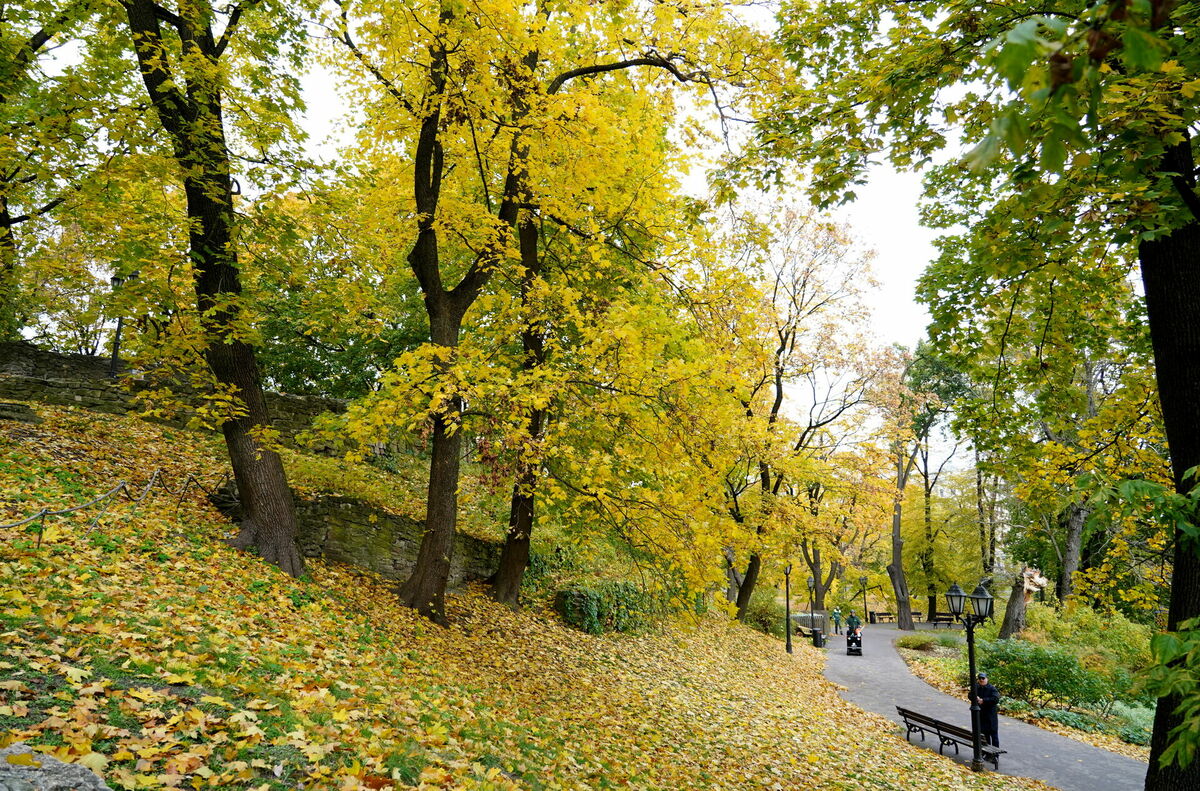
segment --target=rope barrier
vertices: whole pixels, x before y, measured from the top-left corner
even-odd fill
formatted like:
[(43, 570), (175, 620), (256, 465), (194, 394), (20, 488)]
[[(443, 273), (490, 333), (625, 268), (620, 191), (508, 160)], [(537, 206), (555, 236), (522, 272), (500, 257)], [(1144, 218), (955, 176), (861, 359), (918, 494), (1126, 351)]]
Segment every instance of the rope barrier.
[(228, 473), (223, 474), (211, 491), (196, 477), (189, 473), (177, 491), (173, 491), (162, 478), (163, 468), (155, 469), (140, 494), (135, 496), (128, 481), (122, 480), (105, 493), (87, 502), (66, 508), (58, 509), (43, 508), (30, 516), (14, 523), (0, 524), (0, 529), (17, 528), (38, 521), (38, 536), (36, 545), (39, 550), (42, 541), (46, 517), (61, 516), (104, 503), (104, 507), (100, 511), (89, 523), (89, 530), (94, 529), (118, 496), (122, 494), (134, 505), (141, 503), (151, 492), (157, 483), (168, 495), (178, 495), (175, 508), (177, 512), (181, 505), (189, 487), (193, 485), (211, 498), (228, 479)]

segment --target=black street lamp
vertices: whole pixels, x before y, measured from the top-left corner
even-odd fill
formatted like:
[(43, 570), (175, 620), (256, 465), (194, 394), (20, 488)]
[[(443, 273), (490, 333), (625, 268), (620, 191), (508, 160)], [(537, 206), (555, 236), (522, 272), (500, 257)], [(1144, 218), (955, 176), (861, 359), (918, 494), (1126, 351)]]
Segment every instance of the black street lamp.
[[(113, 337), (111, 358), (109, 369), (109, 378), (116, 378), (119, 365), (119, 353), (121, 336), (123, 325), (123, 315), (119, 314), (117, 318), (117, 322)], [(111, 290), (115, 294), (123, 284), (125, 279), (117, 274), (113, 274), (110, 279)]]
[(785, 611), (786, 615), (785, 620), (786, 652), (790, 654), (793, 653), (790, 610), (790, 574), (792, 570), (792, 565), (788, 564), (785, 568)]
[[(980, 708), (976, 691), (976, 670), (974, 644), (974, 627), (992, 617), (994, 599), (981, 583), (969, 596), (955, 582), (946, 593), (948, 608), (955, 618), (965, 624), (967, 640), (970, 688), (973, 757), (971, 767), (975, 771), (983, 771), (981, 752), (980, 721)], [(965, 606), (968, 599), (973, 612), (966, 612)]]
[(809, 576), (807, 579), (807, 583), (809, 595), (809, 629), (813, 628), (814, 624), (813, 619), (814, 601), (815, 581), (813, 576)]
[[(116, 378), (120, 363), (119, 353), (123, 326), (123, 313), (118, 315), (112, 343), (112, 350), (109, 368), (109, 378)], [(110, 278), (111, 291), (115, 295), (126, 282), (135, 279), (140, 275), (136, 270), (127, 276), (113, 274)]]
[(861, 576), (859, 579), (860, 585), (862, 589), (863, 605), (862, 620), (863, 626), (868, 622), (867, 613), (867, 584), (868, 580), (866, 576)]

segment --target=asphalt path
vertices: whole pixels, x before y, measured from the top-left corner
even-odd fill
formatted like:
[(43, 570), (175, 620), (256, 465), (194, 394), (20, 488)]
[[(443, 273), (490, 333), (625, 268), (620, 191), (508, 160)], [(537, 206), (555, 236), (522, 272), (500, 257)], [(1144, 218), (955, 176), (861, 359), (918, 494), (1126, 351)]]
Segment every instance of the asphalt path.
[[(944, 694), (913, 675), (895, 649), (893, 641), (903, 633), (888, 624), (874, 624), (863, 627), (863, 656), (846, 655), (844, 636), (831, 635), (826, 647), (827, 661), (825, 674), (828, 679), (844, 687), (842, 698), (856, 705), (902, 724), (895, 706), (901, 706), (970, 729), (970, 713), (968, 701)], [(1038, 779), (1065, 791), (1136, 791), (1143, 788), (1148, 764), (1080, 742), (1001, 715), (999, 731), (1000, 747), (1008, 752), (1000, 756), (1000, 773)], [(913, 734), (914, 749), (938, 749), (937, 737), (927, 735), (923, 743), (919, 734)], [(962, 748), (956, 757), (951, 746), (946, 749), (948, 759), (970, 764), (971, 748)], [(985, 768), (991, 772), (992, 764), (985, 763)]]

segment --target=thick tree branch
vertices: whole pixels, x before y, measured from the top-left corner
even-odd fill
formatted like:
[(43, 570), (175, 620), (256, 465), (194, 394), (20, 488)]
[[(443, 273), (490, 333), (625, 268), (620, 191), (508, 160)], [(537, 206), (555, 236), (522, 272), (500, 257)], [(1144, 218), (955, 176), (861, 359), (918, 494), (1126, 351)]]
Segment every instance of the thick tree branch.
[(153, 7), (155, 17), (164, 22), (181, 31), (184, 27), (184, 23), (181, 17), (157, 3), (150, 3)]
[(90, 3), (85, 0), (81, 2), (70, 3), (65, 10), (42, 28), (31, 35), (13, 57), (13, 76), (27, 68), (39, 51), (56, 35), (78, 16), (83, 17), (89, 9)]
[(185, 119), (189, 116), (187, 99), (174, 85), (169, 66), (166, 61), (157, 11), (160, 7), (149, 0), (125, 0), (124, 5), (133, 35), (134, 47), (143, 81), (162, 124), (170, 135), (177, 149), (186, 148)]
[(573, 79), (641, 66), (648, 66), (661, 68), (669, 72), (680, 82), (688, 82), (700, 80), (707, 81), (707, 74), (702, 71), (683, 73), (670, 58), (659, 55), (646, 55), (646, 56), (605, 64), (597, 64), (581, 67), (564, 72), (553, 79), (547, 89), (547, 94), (553, 95), (567, 82)]
[(37, 217), (47, 214), (65, 201), (67, 195), (61, 195), (40, 207), (25, 214), (6, 218), (3, 222), (0, 222), (0, 227), (10, 227)]

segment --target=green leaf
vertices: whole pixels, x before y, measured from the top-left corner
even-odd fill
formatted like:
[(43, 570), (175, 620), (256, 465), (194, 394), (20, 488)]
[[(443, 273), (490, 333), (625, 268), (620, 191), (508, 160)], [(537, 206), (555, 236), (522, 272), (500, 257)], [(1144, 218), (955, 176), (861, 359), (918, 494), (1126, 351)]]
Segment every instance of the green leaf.
[(1067, 151), (1063, 142), (1057, 135), (1050, 135), (1043, 140), (1040, 161), (1041, 165), (1046, 171), (1058, 173), (1062, 171), (1066, 159)]
[(1132, 25), (1126, 28), (1122, 35), (1122, 59), (1131, 70), (1156, 71), (1162, 66), (1163, 43), (1158, 37), (1146, 30)]

